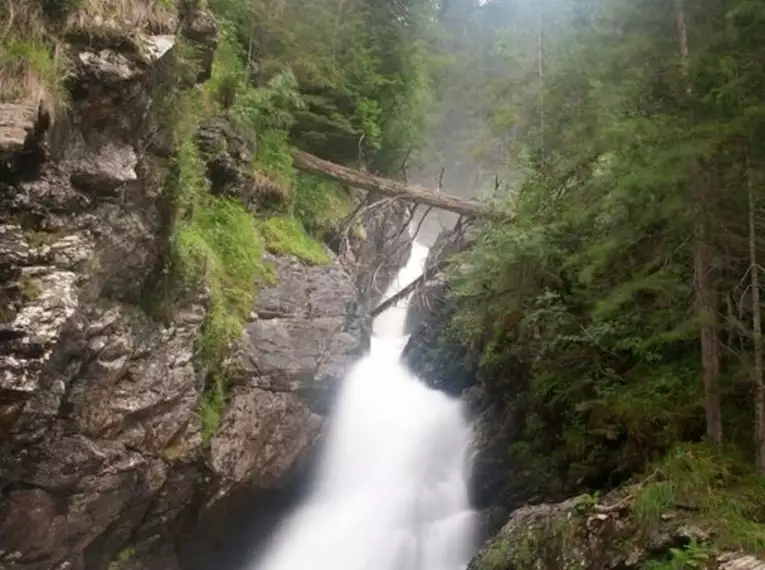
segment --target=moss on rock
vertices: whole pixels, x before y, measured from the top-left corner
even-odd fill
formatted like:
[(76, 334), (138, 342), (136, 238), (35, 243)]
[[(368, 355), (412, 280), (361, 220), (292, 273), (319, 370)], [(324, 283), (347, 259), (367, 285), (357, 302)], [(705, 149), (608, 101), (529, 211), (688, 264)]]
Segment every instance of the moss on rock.
[(755, 557), (764, 553), (762, 538), (765, 531), (765, 491), (762, 478), (757, 477), (745, 463), (703, 445), (687, 445), (676, 448), (662, 461), (652, 466), (641, 479), (631, 485), (602, 497), (583, 495), (560, 503), (529, 506), (516, 510), (502, 529), (471, 562), (470, 570), (602, 570), (632, 568), (651, 570), (670, 570), (686, 568), (733, 568), (737, 562), (745, 559), (756, 567), (763, 564)]

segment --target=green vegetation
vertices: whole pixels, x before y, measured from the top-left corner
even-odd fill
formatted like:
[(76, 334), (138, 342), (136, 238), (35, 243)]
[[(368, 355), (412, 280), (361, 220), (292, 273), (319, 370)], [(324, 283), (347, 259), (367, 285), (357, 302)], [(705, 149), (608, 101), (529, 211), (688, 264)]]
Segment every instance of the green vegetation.
[(765, 479), (759, 476), (746, 461), (731, 455), (715, 450), (707, 445), (681, 445), (671, 451), (666, 458), (651, 467), (646, 478), (636, 493), (633, 508), (636, 517), (644, 532), (651, 532), (661, 520), (662, 515), (680, 509), (688, 513), (685, 518), (703, 529), (711, 531), (711, 544), (719, 550), (761, 552), (765, 550)]
[[(339, 163), (366, 162), (371, 169), (386, 173), (397, 172), (405, 155), (418, 144), (427, 106), (429, 88), (422, 44), (419, 37), (433, 8), (427, 0), (412, 0), (381, 4), (375, 0), (353, 0), (346, 2), (319, 0), (308, 3), (292, 0), (276, 3), (271, 0), (257, 0), (245, 3), (239, 0), (211, 0), (210, 7), (224, 20), (228, 22), (245, 62), (245, 79), (261, 88), (288, 70), (293, 74), (304, 105), (294, 113), (294, 122), (289, 129), (290, 141), (308, 151)], [(248, 53), (253, 59), (247, 62)]]
[(121, 570), (125, 565), (135, 554), (135, 549), (131, 547), (127, 547), (120, 550), (116, 557), (108, 566), (108, 570)]
[(296, 188), (293, 203), (293, 210), (296, 217), (300, 219), (307, 230), (313, 235), (326, 239), (333, 230), (337, 230), (341, 222), (351, 213), (353, 200), (347, 188), (337, 182), (315, 175), (299, 173), (297, 177)]
[(457, 53), (477, 58), (485, 49), (495, 72), (477, 75), (484, 98), (487, 120), (472, 134), (490, 133), (482, 142), (506, 169), (490, 203), (499, 215), (483, 222), (474, 247), (452, 265), (450, 339), (480, 354), (480, 375), (498, 398), (511, 397), (523, 422), (522, 435), (512, 444), (512, 458), (534, 470), (538, 484), (549, 491), (607, 489), (642, 471), (683, 442), (728, 443), (765, 473), (765, 385), (761, 336), (761, 262), (765, 245), (761, 226), (765, 168), (763, 78), (759, 71), (764, 51), (765, 10), (755, 0), (684, 2), (547, 0), (536, 3), (506, 0), (481, 6), (467, 0), (448, 2), (453, 18), (483, 32), (493, 45), (473, 44)]
[(177, 10), (173, 0), (45, 0), (38, 2), (30, 0), (8, 0), (0, 6), (0, 19), (3, 23), (0, 29), (0, 102), (17, 102), (42, 105), (50, 115), (67, 106), (70, 97), (64, 83), (71, 66), (62, 45), (62, 38), (71, 35), (99, 36), (104, 35), (117, 35), (124, 39), (130, 39), (140, 31), (152, 33), (168, 33), (173, 31), (177, 22)]
[(209, 297), (209, 307), (198, 346), (199, 361), (210, 377), (200, 410), (206, 441), (214, 434), (225, 395), (225, 359), (231, 346), (241, 335), (243, 322), (252, 310), (256, 283), (267, 276), (267, 270), (262, 261), (263, 245), (253, 217), (242, 204), (230, 198), (211, 195), (205, 173), (205, 165), (200, 156), (194, 137), (198, 123), (201, 119), (203, 105), (196, 93), (188, 93), (181, 106), (176, 131), (176, 163), (173, 187), (174, 213), (170, 238), (172, 266), (182, 281), (190, 286), (202, 281)]
[[(0, 37), (0, 102), (22, 102), (35, 104), (42, 103), (50, 113), (66, 105), (69, 98), (63, 84), (68, 67), (68, 63), (63, 55), (54, 53), (51, 45), (44, 37), (37, 21), (32, 20), (26, 28), (15, 29), (10, 27), (8, 32)], [(10, 14), (5, 14), (6, 18), (12, 22)], [(5, 13), (0, 8), (0, 18)]]
[[(209, 377), (199, 409), (205, 442), (210, 440), (217, 429), (231, 371), (225, 365), (230, 346), (241, 336), (243, 322), (251, 312), (256, 284), (271, 277), (262, 260), (263, 249), (295, 256), (313, 265), (330, 262), (324, 242), (354, 208), (352, 195), (343, 186), (312, 176), (298, 174), (292, 166), (291, 144), (336, 153), (328, 157), (345, 162), (356, 162), (360, 152), (379, 165), (411, 152), (416, 121), (408, 98), (423, 72), (410, 69), (414, 62), (400, 56), (418, 54), (411, 32), (399, 27), (415, 18), (415, 13), (382, 13), (365, 0), (349, 3), (342, 15), (336, 11), (343, 7), (286, 2), (276, 11), (266, 2), (217, 1), (209, 3), (219, 20), (221, 30), (210, 79), (199, 89), (188, 89), (176, 107), (176, 159), (172, 183), (173, 197), (169, 263), (173, 277), (188, 287), (203, 283), (209, 298), (209, 310), (198, 346), (199, 361)], [(205, 163), (194, 138), (199, 124), (213, 117), (227, 122), (253, 151), (251, 196), (241, 196), (251, 209), (258, 208), (258, 222), (237, 198), (211, 195)], [(403, 130), (396, 110), (408, 107), (411, 120)], [(328, 37), (334, 37), (337, 44), (329, 49)], [(212, 152), (226, 153), (226, 147)]]
[(59, 2), (54, 1), (50, 3), (60, 7), (64, 5), (68, 14), (66, 21), (67, 27), (70, 31), (82, 31), (92, 35), (101, 35), (113, 33), (126, 34), (134, 34), (138, 29), (154, 33), (163, 33), (172, 32), (177, 21), (177, 12), (174, 0), (66, 0)]
[(217, 431), (220, 421), (221, 412), (225, 402), (226, 380), (222, 373), (217, 373), (212, 376), (212, 381), (203, 395), (200, 403), (199, 412), (202, 429), (202, 440), (204, 445), (208, 445)]
[(669, 557), (664, 560), (652, 560), (646, 563), (641, 566), (642, 570), (688, 570), (705, 567), (707, 562), (713, 555), (709, 547), (694, 540), (692, 540), (690, 544), (681, 548), (671, 548), (669, 552)]
[(285, 216), (268, 218), (259, 225), (268, 250), (276, 254), (286, 254), (293, 255), (306, 262), (313, 265), (319, 265), (329, 263), (330, 259), (327, 254), (325, 246), (309, 236), (298, 219)]
[(511, 463), (532, 471), (530, 487), (558, 495), (608, 490), (639, 477), (644, 480), (635, 499), (635, 515), (645, 528), (655, 527), (664, 513), (674, 511), (711, 533), (711, 542), (680, 548), (650, 568), (702, 568), (708, 550), (763, 551), (765, 448), (765, 379), (762, 326), (763, 205), (765, 201), (765, 113), (762, 66), (765, 55), (765, 6), (761, 1), (543, 0), (539, 2), (450, 0), (442, 5), (438, 48), (444, 55), (437, 68), (439, 118), (432, 131), (447, 141), (428, 150), (437, 168), (452, 163), (480, 162), (482, 169), (465, 183), (479, 187), (498, 174), (499, 182), (488, 202), (497, 215), (482, 221), (474, 245), (450, 266), (450, 323), (442, 340), (478, 357), (482, 387), (496, 407), (509, 400), (508, 416), (518, 421), (510, 448)]
[(41, 286), (37, 280), (29, 276), (23, 276), (20, 282), (20, 293), (23, 300), (27, 302), (33, 301), (39, 298), (42, 293)]

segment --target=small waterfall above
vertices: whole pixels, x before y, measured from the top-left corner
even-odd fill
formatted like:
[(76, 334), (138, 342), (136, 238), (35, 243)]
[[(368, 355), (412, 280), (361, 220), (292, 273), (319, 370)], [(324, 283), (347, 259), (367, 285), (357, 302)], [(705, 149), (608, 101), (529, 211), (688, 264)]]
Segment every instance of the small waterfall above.
[[(460, 402), (425, 386), (400, 363), (400, 354), (407, 339), (404, 330), (407, 300), (403, 301), (376, 318), (370, 353), (357, 364), (345, 380), (337, 409), (334, 414), (314, 490), (274, 537), (266, 556), (250, 567), (255, 570), (464, 570), (474, 550), (475, 513), (470, 509), (466, 481), (470, 431)], [(392, 296), (421, 274), (429, 248), (414, 242), (409, 260), (385, 295)]]

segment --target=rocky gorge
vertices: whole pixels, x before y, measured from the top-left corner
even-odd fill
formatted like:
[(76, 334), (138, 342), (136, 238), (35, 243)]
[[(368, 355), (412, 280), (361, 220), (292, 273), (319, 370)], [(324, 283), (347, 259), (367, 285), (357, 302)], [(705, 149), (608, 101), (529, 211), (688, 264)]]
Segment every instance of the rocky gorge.
[[(370, 349), (371, 312), (410, 253), (409, 227), (419, 226), (422, 208), (347, 188), (310, 187), (309, 204), (296, 204), (296, 177), (267, 135), (292, 94), (289, 85), (262, 82), (245, 94), (254, 119), (232, 103), (242, 71), (225, 68), (233, 33), (210, 7), (194, 2), (128, 2), (115, 5), (152, 8), (107, 19), (86, 2), (44, 32), (62, 72), (54, 86), (12, 61), (16, 89), (0, 96), (0, 570), (200, 570), (239, 563), (254, 553), (308, 488), (340, 383), (353, 363)], [(425, 275), (408, 308), (405, 363), (427, 385), (462, 400), (474, 426), (469, 500), (480, 515), (480, 544), (468, 570), (686, 570), (691, 568), (765, 570), (757, 479), (736, 463), (695, 444), (675, 449), (659, 438), (664, 425), (619, 408), (586, 410), (593, 422), (582, 428), (597, 444), (559, 428), (573, 407), (552, 388), (539, 405), (530, 394), (540, 379), (532, 370), (544, 357), (521, 355), (507, 347), (536, 344), (545, 328), (534, 320), (527, 335), (490, 337), (493, 312), (468, 342), (450, 328), (456, 317), (473, 307), (456, 292), (454, 266), (467, 266), (483, 235), (470, 221), (433, 237)], [(692, 411), (682, 410), (681, 441), (700, 440), (699, 407), (688, 397)], [(314, 106), (328, 105), (322, 86), (307, 94)], [(581, 456), (545, 461), (568, 447)], [(508, 331), (515, 329), (519, 316), (501, 316)], [(241, 128), (245, 121), (261, 126), (265, 134)], [(583, 341), (571, 333), (560, 337), (574, 346)], [(29, 24), (16, 9), (8, 20)], [(632, 432), (647, 451), (630, 447)], [(249, 67), (249, 52), (246, 83), (261, 72)], [(664, 408), (664, 384), (654, 391)], [(533, 277), (547, 288), (548, 273)], [(0, 80), (8, 70), (0, 56)], [(318, 136), (311, 145), (330, 144)]]
[[(198, 343), (211, 302), (205, 288), (192, 288), (159, 319), (142, 302), (163, 285), (157, 274), (167, 250), (167, 184), (172, 138), (165, 121), (179, 41), (195, 47), (193, 83), (208, 79), (218, 30), (210, 12), (191, 10), (169, 21), (167, 29), (139, 29), (136, 35), (104, 34), (98, 43), (71, 40), (62, 46), (73, 65), (65, 82), (72, 103), (52, 122), (52, 108), (32, 103), (0, 103), (0, 347), (0, 567), (10, 570), (108, 568), (180, 568), (175, 549), (185, 529), (243, 488), (255, 491), (278, 490), (315, 446), (337, 381), (368, 344), (367, 322), (351, 276), (337, 260), (316, 267), (293, 256), (264, 254), (273, 276), (258, 293), (232, 359), (238, 372), (229, 389), (214, 434), (206, 434), (199, 408), (210, 380), (197, 361)], [(199, 146), (222, 144), (227, 152), (206, 155), (215, 192), (235, 194), (255, 186), (246, 171), (247, 158), (224, 122), (201, 130)]]

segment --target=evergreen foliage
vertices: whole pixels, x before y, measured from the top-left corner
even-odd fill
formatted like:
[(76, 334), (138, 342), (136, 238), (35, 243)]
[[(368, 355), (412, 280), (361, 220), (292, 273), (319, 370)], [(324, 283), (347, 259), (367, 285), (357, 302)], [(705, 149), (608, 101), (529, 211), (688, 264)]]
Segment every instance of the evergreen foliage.
[[(484, 116), (494, 150), (501, 149), (509, 169), (491, 204), (505, 214), (483, 222), (474, 247), (454, 265), (450, 279), (456, 310), (449, 332), (480, 354), (483, 381), (504, 384), (521, 393), (524, 435), (510, 450), (516, 460), (535, 469), (544, 488), (562, 490), (584, 486), (607, 487), (640, 471), (682, 442), (722, 437), (746, 456), (760, 455), (762, 416), (751, 422), (763, 399), (759, 332), (759, 284), (751, 279), (761, 274), (762, 236), (764, 106), (761, 69), (765, 50), (765, 5), (757, 0), (678, 2), (656, 1), (547, 0), (539, 3), (497, 0), (494, 8), (512, 14), (493, 49), (505, 71), (481, 83), (493, 102)], [(713, 426), (717, 393), (721, 394), (722, 430)], [(455, 0), (448, 4), (479, 12), (485, 8)]]
[(402, 159), (416, 143), (425, 116), (428, 86), (423, 49), (416, 34), (429, 13), (430, 3), (424, 0), (411, 0), (388, 5), (370, 0), (319, 0), (312, 2), (260, 0), (245, 2), (238, 0), (211, 0), (210, 5), (220, 17), (231, 23), (232, 30), (244, 55), (246, 80), (260, 87), (289, 70), (294, 74), (304, 105), (296, 111), (290, 133), (293, 142), (309, 151), (340, 163), (361, 162), (380, 172), (396, 171)]

